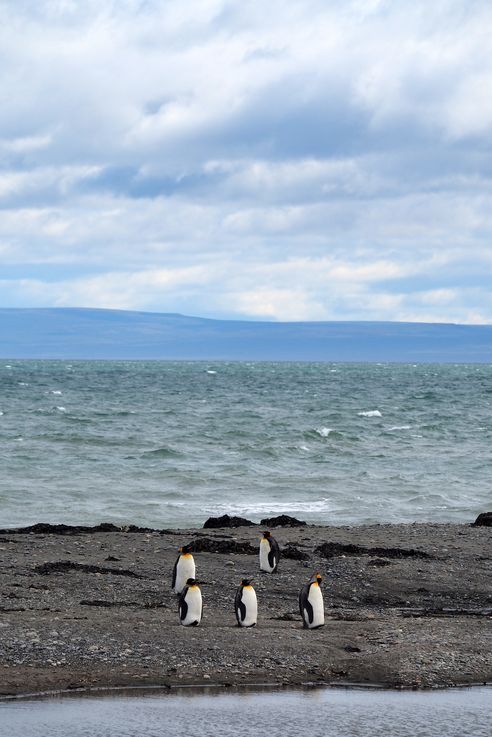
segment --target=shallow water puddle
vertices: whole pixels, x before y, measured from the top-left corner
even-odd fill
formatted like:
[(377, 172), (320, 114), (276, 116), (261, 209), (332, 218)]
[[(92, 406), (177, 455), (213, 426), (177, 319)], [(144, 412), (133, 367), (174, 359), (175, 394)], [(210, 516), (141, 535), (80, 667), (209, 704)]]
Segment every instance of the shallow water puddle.
[(152, 693), (129, 695), (55, 697), (33, 700), (17, 700), (0, 702), (0, 737), (164, 737), (180, 735), (207, 737), (247, 737), (265, 733), (272, 737), (288, 737), (302, 735), (313, 737), (408, 737), (490, 737), (490, 717), (492, 706), (492, 687), (425, 692), (398, 692), (382, 690), (365, 690), (316, 688), (294, 691), (266, 691), (206, 692), (182, 691), (170, 694)]

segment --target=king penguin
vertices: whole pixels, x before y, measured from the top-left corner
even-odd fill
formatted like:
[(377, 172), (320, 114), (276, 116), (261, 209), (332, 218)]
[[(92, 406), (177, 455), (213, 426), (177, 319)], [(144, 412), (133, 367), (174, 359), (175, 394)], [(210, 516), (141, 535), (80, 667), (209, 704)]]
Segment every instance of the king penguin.
[(172, 580), (172, 588), (175, 593), (179, 595), (184, 588), (188, 579), (195, 579), (195, 564), (193, 556), (191, 553), (192, 544), (183, 546), (179, 550), (179, 555), (174, 565)]
[(192, 578), (188, 578), (186, 584), (179, 597), (179, 613), (180, 623), (184, 626), (199, 626), (202, 616), (202, 597), (199, 582)]
[(257, 623), (257, 599), (255, 590), (251, 584), (251, 579), (242, 579), (241, 583), (237, 590), (235, 598), (235, 612), (238, 626), (243, 627), (254, 627)]
[(315, 573), (305, 585), (301, 589), (299, 597), (299, 606), (301, 615), (303, 619), (304, 628), (315, 629), (324, 626), (324, 608), (322, 592), (320, 586), (322, 579), (320, 573)]
[(272, 573), (277, 571), (280, 555), (280, 550), (278, 544), (269, 531), (265, 531), (260, 542), (259, 560), (260, 566), (260, 570), (265, 572)]

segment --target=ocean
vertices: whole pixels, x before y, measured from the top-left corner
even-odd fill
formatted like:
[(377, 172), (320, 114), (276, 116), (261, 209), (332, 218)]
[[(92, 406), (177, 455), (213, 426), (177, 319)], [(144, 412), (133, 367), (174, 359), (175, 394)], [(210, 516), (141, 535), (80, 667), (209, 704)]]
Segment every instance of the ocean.
[(76, 361), (4, 360), (0, 362), (0, 527), (21, 526), (41, 521), (72, 524), (93, 524), (104, 521), (168, 528), (201, 525), (208, 516), (229, 513), (257, 520), (284, 512), (313, 523), (340, 525), (425, 521), (438, 522), (469, 522), (492, 504), (492, 365), (199, 362)]

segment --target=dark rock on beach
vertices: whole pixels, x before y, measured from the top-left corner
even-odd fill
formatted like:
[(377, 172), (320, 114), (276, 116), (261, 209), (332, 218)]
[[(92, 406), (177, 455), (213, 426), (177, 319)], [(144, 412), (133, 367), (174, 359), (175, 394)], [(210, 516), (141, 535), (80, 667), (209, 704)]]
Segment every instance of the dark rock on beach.
[(254, 526), (253, 522), (244, 518), (236, 516), (230, 516), (227, 514), (219, 517), (211, 517), (206, 520), (203, 526), (204, 529), (232, 528), (247, 526)]
[[(275, 683), (290, 685), (310, 683), (385, 685), (396, 688), (426, 688), (492, 682), (492, 547), (484, 544), (484, 529), (468, 525), (411, 524), (351, 527), (278, 527), (275, 534), (283, 554), (276, 575), (260, 574), (256, 555), (261, 535), (258, 526), (230, 529), (147, 531), (128, 535), (128, 528), (95, 528), (64, 535), (57, 529), (43, 532), (3, 530), (0, 541), (0, 695), (66, 689), (138, 685), (235, 685)], [(193, 541), (198, 578), (203, 582), (204, 616), (200, 627), (184, 628), (178, 622), (176, 597), (169, 586), (177, 548)], [(314, 631), (303, 630), (297, 603), (299, 590), (314, 571), (322, 573), (326, 620), (324, 628)], [(233, 605), (235, 592), (242, 577), (253, 577), (259, 602), (258, 626), (250, 631), (236, 627)]]
[(287, 527), (292, 527), (307, 526), (306, 522), (297, 519), (288, 515), (281, 515), (279, 516), (262, 519), (260, 523), (262, 526), (269, 527), (276, 527), (280, 526)]
[(483, 526), (492, 527), (492, 512), (486, 512), (478, 515), (478, 516), (472, 526)]

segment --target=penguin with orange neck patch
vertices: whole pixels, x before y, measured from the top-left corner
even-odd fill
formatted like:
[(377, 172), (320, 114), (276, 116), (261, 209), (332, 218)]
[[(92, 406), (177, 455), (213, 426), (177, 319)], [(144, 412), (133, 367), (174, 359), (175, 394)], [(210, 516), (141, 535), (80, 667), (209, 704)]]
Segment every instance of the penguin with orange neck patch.
[(180, 623), (184, 626), (199, 626), (202, 616), (202, 596), (199, 582), (193, 578), (188, 578), (185, 585), (179, 597), (179, 613)]
[(257, 612), (258, 610), (256, 593), (252, 585), (251, 579), (242, 579), (241, 583), (237, 590), (235, 598), (235, 612), (238, 626), (243, 627), (254, 627), (257, 623)]
[(303, 622), (304, 628), (311, 629), (316, 629), (324, 625), (324, 608), (323, 597), (320, 585), (322, 581), (320, 573), (316, 573), (310, 578), (309, 582), (302, 587), (299, 596), (299, 607)]
[(280, 550), (278, 544), (269, 531), (264, 531), (260, 542), (259, 561), (261, 571), (269, 573), (276, 573), (280, 557)]
[(174, 565), (172, 580), (172, 588), (175, 593), (179, 595), (184, 588), (188, 579), (195, 579), (195, 564), (193, 556), (191, 553), (192, 545), (190, 544), (184, 546), (179, 549), (179, 555)]

